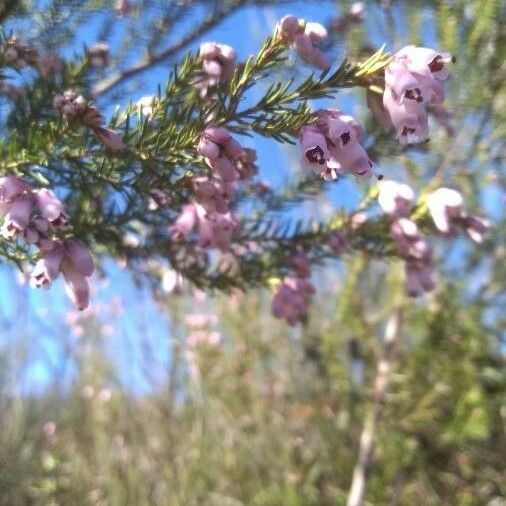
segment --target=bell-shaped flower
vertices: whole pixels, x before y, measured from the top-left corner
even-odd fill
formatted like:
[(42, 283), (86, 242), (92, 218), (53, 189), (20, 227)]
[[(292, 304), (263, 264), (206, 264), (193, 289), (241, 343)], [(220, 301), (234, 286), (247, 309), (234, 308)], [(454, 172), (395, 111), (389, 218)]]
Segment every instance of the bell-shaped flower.
[(353, 143), (348, 143), (340, 149), (331, 149), (331, 158), (328, 164), (335, 168), (345, 172), (355, 174), (358, 178), (367, 179), (372, 175), (373, 164), (369, 158), (367, 153), (363, 147), (357, 142)]
[(87, 278), (92, 275), (94, 271), (94, 264), (93, 259), (89, 251), (83, 243), (76, 239), (69, 239), (64, 242), (65, 254), (66, 258), (69, 258), (75, 270)]
[(331, 65), (324, 54), (315, 44), (327, 38), (327, 32), (324, 26), (318, 23), (306, 22), (303, 20), (299, 20), (293, 16), (289, 15), (282, 18), (277, 26), (276, 33), (284, 42), (291, 45), (298, 53), (301, 58), (308, 63), (322, 70), (326, 69)]
[(232, 182), (226, 182), (221, 180), (211, 179), (205, 177), (201, 178), (196, 178), (194, 181), (194, 186), (197, 200), (199, 204), (205, 208), (208, 213), (212, 213), (216, 212), (222, 214), (227, 213), (231, 199), (234, 197), (236, 189), (236, 184)]
[(238, 224), (234, 217), (230, 213), (222, 214), (207, 214), (204, 209), (198, 206), (197, 213), (199, 219), (198, 224), (199, 245), (204, 248), (217, 248), (223, 251), (228, 250), (233, 234), (238, 229)]
[(21, 179), (12, 175), (8, 175), (0, 178), (0, 213), (4, 214), (8, 209), (13, 199), (28, 189), (28, 185)]
[(244, 150), (237, 141), (233, 139), (227, 129), (223, 127), (209, 126), (202, 132), (197, 148), (197, 152), (205, 157), (207, 164), (225, 181), (235, 181), (239, 178), (239, 174), (233, 162), (234, 159), (244, 156)]
[(100, 127), (93, 130), (96, 136), (100, 143), (104, 145), (108, 150), (114, 153), (118, 153), (122, 152), (126, 150), (126, 146), (122, 138), (119, 134), (112, 130), (104, 127)]
[(235, 50), (230, 46), (213, 42), (208, 42), (201, 44), (199, 54), (202, 61), (202, 66), (204, 74), (207, 78), (207, 84), (212, 85), (216, 84), (219, 80), (227, 80), (231, 78), (237, 65), (236, 61), (237, 57)]
[(172, 226), (169, 227), (169, 229), (172, 239), (176, 240), (187, 239), (195, 227), (197, 223), (197, 204), (191, 203), (184, 206)]
[(408, 216), (414, 197), (414, 192), (408, 185), (389, 180), (384, 180), (379, 183), (379, 189), (378, 202), (383, 211), (387, 214), (400, 217), (404, 216)]
[(65, 253), (60, 268), (65, 280), (65, 291), (78, 310), (84, 310), (89, 304), (89, 287), (87, 278), (93, 274), (94, 270), (93, 260), (87, 248), (78, 240), (73, 239), (64, 241), (64, 247)]
[(424, 262), (413, 260), (409, 260), (405, 262), (406, 284), (406, 291), (410, 297), (417, 297), (433, 290), (435, 286), (434, 273), (431, 265)]
[(383, 103), (386, 110), (389, 114), (391, 121), (395, 128), (397, 140), (402, 144), (415, 144), (425, 142), (429, 138), (428, 127), (428, 117), (427, 112), (423, 104), (415, 101), (405, 101), (402, 103), (395, 99), (389, 87), (386, 87), (383, 98)]
[(490, 229), (490, 222), (487, 220), (478, 216), (471, 215), (464, 217), (463, 222), (464, 228), (469, 237), (477, 244), (481, 244), (484, 238), (484, 234)]
[(310, 275), (311, 263), (309, 259), (306, 254), (301, 252), (297, 252), (289, 258), (289, 262), (291, 266), (294, 270), (298, 278), (308, 278)]
[(314, 40), (308, 33), (303, 33), (296, 36), (293, 42), (293, 47), (297, 52), (302, 60), (311, 65), (323, 71), (331, 66), (328, 59), (320, 49), (314, 46)]
[(448, 70), (445, 66), (446, 63), (455, 62), (455, 58), (449, 53), (440, 53), (433, 49), (408, 45), (397, 52), (395, 56), (400, 59), (404, 60), (405, 64), (410, 72), (422, 75), (431, 78), (435, 78), (442, 81), (448, 80), (449, 74)]
[(65, 291), (68, 296), (74, 305), (79, 310), (84, 310), (89, 304), (89, 285), (86, 276), (82, 275), (79, 271), (69, 259), (66, 256), (61, 267), (65, 282)]
[(34, 197), (30, 194), (22, 194), (15, 198), (12, 202), (4, 218), (4, 222), (1, 229), (1, 234), (6, 238), (13, 238), (24, 231), (29, 225), (34, 203)]
[(318, 127), (314, 125), (305, 125), (300, 130), (300, 143), (303, 159), (303, 165), (311, 167), (315, 172), (319, 174), (326, 170), (327, 161), (329, 160), (330, 156), (327, 146), (327, 141), (325, 137)]
[(64, 248), (62, 243), (55, 243), (51, 249), (43, 254), (42, 258), (37, 262), (32, 272), (30, 281), (32, 286), (36, 288), (48, 288), (52, 282), (56, 279), (60, 271), (60, 266), (64, 256)]
[(51, 190), (45, 188), (43, 189), (35, 190), (34, 193), (36, 201), (36, 205), (40, 211), (41, 215), (55, 228), (64, 228), (68, 226), (69, 222), (69, 217), (65, 212), (63, 204)]
[(427, 205), (431, 216), (437, 229), (444, 234), (448, 234), (452, 232), (451, 221), (452, 218), (458, 217), (462, 215), (463, 197), (459, 192), (453, 189), (443, 187), (438, 189), (427, 197)]
[(311, 298), (315, 291), (314, 287), (308, 279), (292, 277), (286, 277), (282, 281), (273, 297), (271, 305), (272, 312), (275, 317), (280, 319), (284, 319), (289, 325), (294, 326), (306, 316), (309, 306)]

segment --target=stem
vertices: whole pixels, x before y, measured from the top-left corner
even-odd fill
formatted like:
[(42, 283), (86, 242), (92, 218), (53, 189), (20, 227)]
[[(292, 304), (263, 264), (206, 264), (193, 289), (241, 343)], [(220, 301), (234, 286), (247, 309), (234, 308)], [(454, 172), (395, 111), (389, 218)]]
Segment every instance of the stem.
[(374, 444), (375, 429), (381, 412), (390, 377), (393, 361), (395, 357), (395, 348), (400, 336), (401, 320), (401, 311), (397, 307), (390, 317), (386, 325), (382, 355), (377, 365), (376, 375), (374, 383), (373, 404), (365, 419), (364, 426), (360, 438), (358, 455), (356, 464), (354, 469), (352, 482), (347, 501), (347, 506), (363, 506), (364, 500), (367, 474), (370, 467)]

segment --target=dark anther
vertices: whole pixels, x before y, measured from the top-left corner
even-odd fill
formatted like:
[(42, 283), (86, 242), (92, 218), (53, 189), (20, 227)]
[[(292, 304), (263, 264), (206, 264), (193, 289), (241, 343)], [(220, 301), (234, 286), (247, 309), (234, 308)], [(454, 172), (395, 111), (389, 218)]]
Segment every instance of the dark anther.
[(310, 163), (316, 163), (320, 165), (324, 165), (325, 163), (325, 159), (323, 151), (319, 146), (316, 146), (306, 152), (306, 156)]
[(345, 145), (350, 141), (350, 133), (348, 132), (344, 132), (340, 137), (344, 146)]

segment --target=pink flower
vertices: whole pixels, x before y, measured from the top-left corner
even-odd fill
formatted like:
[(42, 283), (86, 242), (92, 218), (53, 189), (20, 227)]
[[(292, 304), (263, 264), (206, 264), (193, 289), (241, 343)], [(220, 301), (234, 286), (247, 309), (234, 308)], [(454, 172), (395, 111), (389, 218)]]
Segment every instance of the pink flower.
[(84, 310), (89, 304), (89, 287), (87, 278), (93, 274), (94, 270), (93, 260), (87, 248), (79, 241), (74, 239), (70, 239), (60, 243), (56, 243), (50, 251), (44, 253), (41, 259), (37, 263), (32, 273), (32, 277), (31, 282), (33, 286), (47, 288), (58, 275), (62, 271), (65, 281), (65, 291), (78, 310)]
[(289, 325), (293, 326), (300, 321), (304, 319), (307, 314), (311, 297), (315, 291), (313, 286), (309, 280), (292, 277), (286, 277), (280, 284), (272, 300), (271, 306), (273, 315), (277, 318), (286, 320)]
[(224, 154), (215, 159), (206, 159), (206, 161), (211, 168), (216, 174), (219, 177), (225, 181), (237, 181), (239, 178), (239, 174), (231, 160)]
[(55, 228), (64, 228), (68, 226), (69, 222), (69, 218), (65, 211), (62, 203), (50, 189), (43, 189), (35, 190), (34, 193), (36, 201), (36, 205), (39, 209), (42, 216), (44, 218)]
[(239, 174), (234, 165), (233, 160), (241, 158), (245, 156), (244, 150), (238, 142), (233, 139), (227, 129), (223, 127), (209, 126), (202, 132), (197, 148), (197, 152), (206, 158), (208, 165), (225, 181), (234, 181), (239, 178)]
[(399, 216), (408, 216), (410, 208), (414, 199), (414, 192), (408, 185), (389, 180), (384, 180), (379, 183), (379, 189), (378, 202), (383, 211), (387, 214)]
[(483, 241), (483, 234), (489, 230), (490, 224), (487, 220), (477, 216), (466, 214), (463, 210), (463, 197), (458, 191), (448, 188), (440, 188), (427, 197), (427, 205), (432, 218), (437, 229), (444, 234), (450, 234), (454, 232), (455, 226), (459, 226), (464, 229), (471, 239), (478, 244)]
[(83, 276), (88, 277), (92, 275), (94, 271), (94, 263), (91, 255), (88, 249), (84, 245), (83, 243), (75, 239), (69, 239), (64, 241), (65, 253), (67, 258), (71, 261), (73, 268)]
[(446, 63), (455, 62), (455, 57), (449, 53), (440, 53), (431, 48), (417, 47), (412, 45), (408, 45), (399, 50), (395, 56), (402, 59), (410, 72), (422, 75), (431, 78), (435, 78), (439, 80), (444, 81), (448, 79), (449, 73), (445, 66)]
[(199, 53), (202, 60), (204, 73), (211, 77), (222, 79), (230, 79), (232, 76), (236, 67), (236, 52), (232, 47), (225, 44), (220, 44), (212, 42), (207, 42), (202, 44), (201, 44)]
[(212, 180), (204, 177), (194, 179), (194, 186), (198, 203), (204, 207), (208, 213), (212, 213), (216, 212), (222, 214), (227, 213), (231, 199), (234, 197), (236, 190), (236, 185), (234, 182), (230, 182), (219, 180)]
[(26, 183), (18, 177), (10, 175), (8, 175), (0, 178), (0, 204), (10, 204), (13, 199), (28, 189), (28, 187)]
[(390, 232), (400, 254), (405, 258), (406, 280), (406, 287), (408, 295), (412, 297), (416, 297), (430, 291), (434, 288), (433, 272), (432, 267), (432, 247), (422, 238), (416, 223), (406, 218), (398, 218), (391, 223), (390, 228)]
[(319, 174), (326, 180), (332, 180), (347, 172), (353, 173), (359, 177), (368, 178), (372, 173), (373, 165), (364, 149), (359, 143), (364, 135), (364, 131), (360, 124), (350, 116), (345, 115), (338, 110), (329, 109), (317, 111), (318, 122), (314, 125), (304, 125), (300, 131), (300, 141), (304, 164), (311, 166), (315, 172)]
[(305, 253), (296, 253), (289, 258), (289, 262), (296, 273), (297, 277), (303, 278), (307, 278), (310, 276), (310, 272), (311, 264), (309, 259)]
[(298, 34), (300, 34), (304, 22), (300, 23), (298, 19), (291, 15), (285, 15), (280, 21), (277, 28), (279, 35), (283, 41), (288, 42), (292, 42)]
[(325, 137), (317, 126), (311, 125), (306, 125), (301, 127), (299, 136), (301, 149), (303, 156), (303, 164), (312, 167), (315, 172), (319, 174), (323, 172), (326, 168), (327, 162), (330, 158), (330, 154), (328, 150), (326, 138)]
[(429, 138), (428, 127), (428, 116), (425, 107), (422, 103), (412, 101), (401, 103), (395, 98), (390, 88), (386, 87), (384, 92), (383, 101), (384, 107), (388, 112), (392, 123), (397, 133), (396, 139), (402, 144), (415, 144), (425, 142)]
[(277, 26), (277, 34), (284, 42), (291, 45), (298, 53), (301, 58), (308, 63), (322, 70), (327, 69), (330, 65), (327, 57), (314, 45), (327, 37), (327, 32), (324, 26), (318, 23), (311, 22), (307, 23), (303, 20), (299, 20), (293, 16), (289, 15), (281, 19)]
[(359, 143), (362, 139), (364, 135), (364, 131), (360, 124), (352, 117), (344, 114), (340, 110), (331, 109), (318, 111), (318, 126), (325, 136), (329, 147), (330, 157), (327, 163), (327, 168), (334, 172), (336, 176), (347, 172), (352, 173), (361, 178), (368, 178), (372, 173), (372, 169), (373, 165), (364, 149)]
[(56, 243), (52, 249), (44, 253), (41, 259), (36, 264), (32, 272), (30, 281), (32, 286), (36, 288), (43, 288), (47, 289), (57, 277), (59, 273), (61, 264), (64, 254), (64, 246), (60, 243)]
[(410, 297), (417, 297), (423, 295), (425, 292), (429, 292), (433, 290), (435, 286), (434, 275), (431, 265), (418, 261), (409, 260), (405, 263), (406, 281), (406, 288), (407, 292)]
[(463, 225), (467, 234), (475, 243), (480, 244), (483, 242), (483, 236), (490, 228), (490, 222), (487, 220), (477, 216), (470, 215), (463, 218)]
[(441, 81), (447, 79), (448, 73), (444, 67), (444, 63), (451, 60), (450, 56), (438, 53), (431, 49), (407, 46), (394, 55), (393, 59), (385, 70), (385, 88), (383, 103), (397, 132), (397, 139), (404, 144), (422, 143), (428, 139), (428, 121), (425, 103), (442, 104), (445, 98), (444, 91)]
[(399, 251), (404, 257), (422, 260), (430, 261), (432, 257), (432, 250), (429, 244), (422, 239), (418, 227), (416, 223), (406, 218), (399, 218), (391, 223), (390, 230), (392, 237)]
[(395, 99), (401, 103), (408, 102), (424, 103), (429, 102), (440, 103), (444, 101), (444, 91), (440, 82), (434, 79), (419, 75), (413, 74), (409, 71), (402, 61), (395, 60), (388, 65), (385, 71), (385, 85), (390, 88)]
[(201, 96), (206, 97), (209, 86), (216, 86), (220, 81), (231, 79), (237, 66), (236, 59), (236, 53), (234, 49), (228, 45), (211, 42), (207, 42), (200, 45), (200, 56), (202, 63), (203, 76), (197, 80), (195, 84), (201, 91)]
[(174, 223), (169, 229), (172, 238), (175, 240), (187, 239), (193, 230), (197, 223), (197, 204), (191, 203), (184, 206), (181, 211)]
[(329, 61), (322, 51), (314, 46), (314, 37), (312, 37), (307, 33), (303, 33), (296, 37), (292, 45), (299, 55), (302, 60), (311, 65), (321, 70), (324, 70), (330, 67)]
[(442, 233), (447, 234), (451, 233), (451, 218), (461, 216), (462, 212), (463, 200), (462, 196), (458, 191), (448, 188), (440, 188), (427, 197), (427, 205), (432, 218), (437, 229)]
[(1, 234), (6, 238), (13, 238), (24, 231), (29, 225), (34, 203), (34, 197), (30, 194), (22, 194), (15, 198), (10, 205), (5, 215), (3, 224), (1, 230)]
[(119, 135), (114, 131), (110, 129), (102, 127), (94, 129), (94, 132), (98, 140), (109, 150), (113, 152), (118, 153), (122, 152), (126, 150), (126, 146), (123, 141), (120, 135)]
[(230, 213), (222, 214), (207, 214), (204, 208), (197, 206), (197, 213), (199, 220), (198, 225), (199, 245), (204, 248), (217, 248), (223, 251), (228, 251), (233, 233), (238, 229), (238, 223)]
[(88, 104), (83, 96), (79, 95), (73, 90), (68, 90), (63, 93), (56, 95), (53, 100), (53, 106), (70, 122), (79, 122), (90, 128), (95, 129), (102, 127), (104, 121), (102, 116), (98, 110), (93, 106), (88, 105)]
[(334, 231), (329, 234), (327, 238), (327, 243), (331, 250), (336, 254), (340, 255), (347, 250), (348, 246), (347, 240), (345, 234), (339, 231)]
[(71, 262), (66, 258), (62, 263), (61, 268), (65, 281), (65, 292), (78, 310), (84, 310), (89, 304), (89, 285), (86, 276), (82, 275), (72, 262)]

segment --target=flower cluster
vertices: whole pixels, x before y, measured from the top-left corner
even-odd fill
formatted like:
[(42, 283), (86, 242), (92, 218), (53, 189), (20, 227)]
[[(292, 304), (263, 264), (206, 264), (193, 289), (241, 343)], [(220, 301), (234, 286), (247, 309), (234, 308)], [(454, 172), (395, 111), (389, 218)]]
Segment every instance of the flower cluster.
[(325, 70), (330, 67), (329, 61), (324, 54), (315, 44), (327, 38), (327, 31), (324, 26), (318, 23), (308, 22), (302, 19), (298, 19), (291, 15), (287, 15), (281, 19), (277, 26), (276, 32), (283, 42), (292, 46), (298, 53), (302, 60), (322, 70)]
[(174, 239), (187, 239), (196, 227), (198, 231), (198, 245), (205, 248), (215, 247), (223, 251), (228, 250), (233, 232), (238, 229), (238, 223), (230, 212), (229, 206), (236, 194), (238, 181), (250, 178), (257, 172), (256, 162), (256, 154), (253, 150), (243, 147), (233, 139), (226, 128), (214, 126), (208, 126), (201, 135), (197, 148), (197, 152), (204, 157), (207, 164), (211, 169), (212, 177), (199, 177), (192, 179), (197, 203), (185, 205), (179, 216), (171, 227), (171, 234)]
[(32, 273), (31, 284), (37, 288), (48, 288), (53, 281), (57, 278), (59, 273), (62, 272), (65, 282), (65, 289), (67, 294), (78, 310), (84, 310), (89, 304), (89, 287), (87, 279), (94, 273), (94, 267), (92, 258), (86, 247), (80, 242), (74, 239), (68, 239), (63, 241), (54, 241), (52, 248), (48, 251), (43, 252), (42, 257), (37, 263)]
[(378, 201), (381, 208), (390, 218), (390, 232), (399, 252), (405, 260), (406, 282), (407, 294), (412, 297), (416, 297), (434, 289), (434, 281), (432, 255), (432, 248), (423, 238), (416, 223), (408, 218), (414, 199), (414, 191), (407, 185), (388, 180), (380, 182)]
[(385, 69), (385, 89), (383, 97), (383, 104), (395, 129), (399, 142), (403, 144), (414, 144), (427, 141), (429, 137), (428, 130), (428, 117), (426, 107), (428, 103), (438, 105), (444, 102), (445, 96), (442, 82), (448, 79), (449, 74), (444, 64), (455, 60), (449, 53), (439, 53), (432, 49), (413, 46), (406, 46), (395, 54), (391, 62)]
[(427, 204), (429, 212), (438, 231), (445, 235), (451, 235), (455, 234), (458, 228), (463, 229), (473, 241), (479, 244), (483, 242), (483, 234), (489, 230), (490, 226), (488, 221), (478, 216), (467, 214), (463, 209), (463, 197), (458, 191), (444, 187), (438, 189), (427, 197)]
[(244, 150), (240, 144), (234, 140), (226, 128), (213, 126), (208, 126), (203, 132), (200, 138), (197, 148), (197, 152), (205, 158), (206, 162), (212, 170), (215, 176), (226, 182), (236, 181), (240, 178), (240, 174), (236, 167), (234, 161), (244, 157)]
[(3, 55), (6, 62), (14, 67), (19, 69), (28, 66), (36, 66), (38, 59), (38, 52), (31, 44), (22, 44), (14, 35), (7, 40), (4, 50)]
[(200, 45), (199, 55), (202, 61), (202, 75), (196, 83), (196, 85), (201, 91), (201, 96), (206, 97), (209, 87), (216, 86), (219, 82), (231, 79), (237, 66), (236, 60), (237, 56), (235, 50), (231, 47), (225, 44), (220, 44), (213, 42), (207, 42)]
[(62, 59), (55, 54), (51, 53), (40, 56), (36, 48), (29, 44), (22, 44), (14, 35), (7, 40), (4, 48), (3, 55), (6, 62), (17, 69), (20, 69), (29, 66), (36, 68), (44, 79), (48, 79), (54, 75), (62, 72), (64, 67), (64, 63)]
[(89, 290), (86, 278), (92, 275), (94, 269), (91, 255), (83, 244), (75, 239), (59, 240), (56, 235), (58, 231), (64, 230), (68, 227), (69, 219), (61, 202), (50, 189), (33, 189), (23, 180), (15, 176), (9, 175), (0, 178), (0, 213), (4, 218), (1, 230), (2, 236), (9, 240), (16, 239), (23, 240), (27, 245), (34, 244), (39, 249), (41, 256), (33, 271), (31, 282), (34, 287), (48, 287), (61, 271), (65, 279), (67, 293), (76, 306), (80, 309), (87, 307), (89, 302)]
[(298, 252), (289, 259), (289, 263), (294, 270), (294, 275), (285, 277), (280, 283), (273, 297), (271, 306), (273, 315), (277, 318), (286, 320), (289, 325), (293, 326), (306, 317), (311, 300), (311, 296), (315, 293), (315, 289), (309, 279), (310, 275), (310, 264), (309, 260), (305, 254)]
[[(414, 199), (414, 192), (408, 185), (390, 181), (381, 181), (379, 188), (378, 203), (382, 209), (390, 218), (390, 232), (399, 252), (406, 261), (406, 274), (407, 290), (409, 295), (415, 297), (432, 290), (434, 286), (432, 258), (432, 247), (424, 240), (416, 223), (409, 218), (410, 212)], [(463, 199), (460, 193), (455, 190), (447, 188), (440, 188), (428, 196), (426, 201), (429, 212), (438, 231), (447, 235), (456, 233), (457, 227), (463, 228), (475, 242), (482, 243), (483, 235), (489, 228), (488, 222), (480, 217), (466, 214), (462, 209)]]
[(126, 147), (122, 139), (117, 133), (110, 129), (104, 127), (104, 121), (103, 117), (96, 107), (89, 105), (84, 97), (72, 90), (68, 90), (60, 94), (56, 95), (53, 101), (53, 105), (68, 122), (73, 125), (83, 125), (92, 130), (99, 141), (110, 151), (118, 153), (124, 151)]
[(360, 143), (364, 136), (364, 131), (360, 124), (350, 116), (344, 114), (338, 110), (330, 109), (316, 112), (317, 120), (315, 124), (304, 125), (300, 130), (299, 139), (303, 158), (302, 163), (327, 180), (331, 180), (350, 172), (361, 178), (369, 178), (372, 174), (373, 163)]
[(238, 222), (230, 212), (224, 214), (216, 213), (208, 213), (204, 207), (199, 204), (191, 203), (184, 206), (181, 212), (173, 224), (169, 229), (173, 240), (189, 240), (192, 233), (196, 230), (198, 237), (198, 246), (205, 248), (217, 248), (223, 251), (228, 250), (233, 233), (238, 229)]

